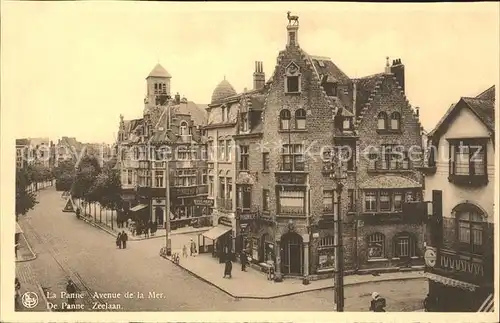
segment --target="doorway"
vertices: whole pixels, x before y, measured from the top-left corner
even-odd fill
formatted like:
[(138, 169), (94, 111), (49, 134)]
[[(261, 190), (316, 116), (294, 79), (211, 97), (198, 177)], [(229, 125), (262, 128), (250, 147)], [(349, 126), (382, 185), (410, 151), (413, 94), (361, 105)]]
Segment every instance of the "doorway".
[(163, 226), (164, 217), (164, 213), (162, 208), (160, 207), (156, 207), (155, 210), (155, 221), (159, 226)]
[(292, 232), (282, 235), (281, 242), (281, 258), (282, 274), (298, 275), (302, 275), (303, 261), (303, 255), (302, 238), (299, 234)]

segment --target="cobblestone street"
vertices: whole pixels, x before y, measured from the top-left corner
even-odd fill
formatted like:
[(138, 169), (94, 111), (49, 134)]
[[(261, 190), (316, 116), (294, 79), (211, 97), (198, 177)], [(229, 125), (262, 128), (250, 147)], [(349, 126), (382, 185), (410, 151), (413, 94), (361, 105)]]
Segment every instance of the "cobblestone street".
[[(258, 310), (279, 311), (288, 310), (311, 311), (329, 311), (333, 309), (333, 290), (316, 291), (268, 300), (235, 299), (186, 272), (169, 261), (159, 257), (159, 249), (164, 241), (157, 239), (130, 242), (125, 250), (116, 249), (113, 236), (76, 218), (73, 213), (65, 213), (61, 211), (65, 202), (54, 189), (48, 189), (40, 192), (40, 203), (20, 223), (30, 244), (38, 258), (29, 263), (36, 275), (36, 279), (46, 292), (55, 293), (58, 297), (48, 300), (60, 308), (65, 300), (60, 298), (60, 293), (65, 290), (67, 278), (72, 278), (80, 290), (84, 292), (85, 298), (79, 302), (85, 304), (84, 310), (91, 310), (96, 299), (92, 297), (93, 292), (104, 293), (121, 293), (121, 297), (102, 300), (100, 304), (107, 304), (123, 311), (147, 310), (152, 311), (218, 311)], [(372, 291), (376, 290), (387, 298), (389, 311), (411, 311), (421, 308), (422, 298), (426, 295), (427, 285), (424, 279), (394, 282), (370, 283), (346, 288), (346, 311), (367, 311), (369, 304), (369, 296)], [(126, 292), (134, 293), (135, 298), (123, 298)], [(148, 294), (151, 292), (164, 294), (160, 296)], [(186, 234), (182, 241), (190, 239)], [(23, 275), (19, 268), (17, 275)], [(27, 281), (35, 278), (21, 278)], [(144, 298), (136, 297), (142, 294)]]

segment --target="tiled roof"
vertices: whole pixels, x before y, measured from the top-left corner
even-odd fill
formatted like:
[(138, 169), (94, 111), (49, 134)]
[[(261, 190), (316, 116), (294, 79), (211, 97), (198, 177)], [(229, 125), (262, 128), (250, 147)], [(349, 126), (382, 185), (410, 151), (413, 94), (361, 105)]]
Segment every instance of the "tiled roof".
[(434, 136), (442, 127), (442, 126), (450, 123), (448, 120), (452, 117), (457, 108), (464, 106), (459, 103), (463, 102), (483, 123), (490, 131), (495, 132), (495, 87), (493, 86), (473, 98), (469, 97), (462, 97), (458, 103), (450, 106), (450, 107), (435, 127), (428, 135), (430, 137)]
[(351, 82), (350, 78), (342, 71), (336, 66), (330, 58), (318, 56), (310, 56), (313, 62), (314, 66), (316, 70), (320, 76), (325, 75), (331, 80), (335, 80), (341, 84), (346, 84)]
[(237, 94), (237, 93), (231, 84), (225, 79), (224, 79), (217, 85), (213, 92), (211, 99), (211, 103), (215, 103), (219, 101), (229, 97)]
[(199, 105), (195, 103), (192, 101), (187, 101), (186, 105), (182, 103), (176, 106), (177, 113), (182, 114), (186, 114), (190, 115), (195, 125), (202, 125), (206, 123), (207, 116), (206, 107), (208, 105)]
[(171, 78), (171, 75), (167, 72), (165, 68), (158, 63), (153, 69), (148, 76), (149, 77), (154, 77), (167, 78)]
[(376, 74), (357, 79), (356, 82), (356, 116), (360, 116), (359, 115), (366, 103), (368, 103), (368, 100), (372, 92), (375, 88), (379, 79), (383, 74), (383, 73)]

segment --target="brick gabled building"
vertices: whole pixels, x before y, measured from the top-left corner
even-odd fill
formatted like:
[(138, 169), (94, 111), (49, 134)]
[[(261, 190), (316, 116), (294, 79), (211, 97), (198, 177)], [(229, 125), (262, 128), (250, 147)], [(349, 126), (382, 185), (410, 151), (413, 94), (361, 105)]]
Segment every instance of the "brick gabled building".
[(371, 268), (396, 268), (422, 264), (424, 237), (424, 213), (421, 208), (423, 177), (418, 168), (423, 164), (422, 129), (419, 120), (418, 109), (412, 108), (405, 95), (404, 66), (400, 60), (394, 60), (391, 67), (388, 61), (384, 72), (355, 80), (356, 91), (355, 108), (355, 130), (358, 137), (357, 146), (358, 155), (355, 175), (355, 190), (349, 193), (350, 199), (356, 201), (349, 212), (357, 219), (356, 241), (357, 257), (356, 261), (358, 269)]

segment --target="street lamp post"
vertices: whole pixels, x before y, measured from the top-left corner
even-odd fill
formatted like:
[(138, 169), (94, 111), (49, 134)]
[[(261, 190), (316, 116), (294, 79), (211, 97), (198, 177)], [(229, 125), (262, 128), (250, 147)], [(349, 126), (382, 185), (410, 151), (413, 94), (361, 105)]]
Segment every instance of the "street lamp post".
[(171, 255), (172, 249), (171, 251), (170, 229), (170, 193), (169, 166), (169, 157), (167, 156), (165, 163), (166, 174), (165, 175), (166, 197), (165, 203), (166, 205), (166, 219), (165, 223), (166, 235), (166, 245), (167, 255)]
[(342, 209), (341, 204), (341, 197), (344, 185), (342, 181), (344, 177), (342, 169), (342, 164), (339, 159), (339, 164), (337, 170), (337, 180), (338, 180), (336, 189), (337, 195), (337, 212), (334, 213), (334, 235), (335, 257), (335, 263), (334, 272), (335, 278), (334, 285), (336, 312), (344, 312), (344, 271), (343, 247), (342, 230), (342, 217), (341, 213)]

